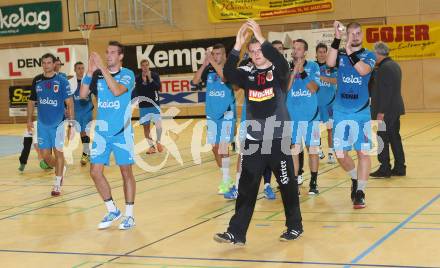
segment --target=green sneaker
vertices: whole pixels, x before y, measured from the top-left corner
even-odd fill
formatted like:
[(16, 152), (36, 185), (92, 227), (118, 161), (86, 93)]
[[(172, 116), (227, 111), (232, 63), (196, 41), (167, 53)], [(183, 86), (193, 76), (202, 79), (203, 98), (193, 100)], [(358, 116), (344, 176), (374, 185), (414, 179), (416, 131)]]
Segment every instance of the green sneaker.
[(26, 164), (20, 164), (19, 168), (17, 169), (21, 172), (23, 172), (25, 168)]
[(219, 186), (218, 189), (218, 193), (219, 195), (223, 195), (228, 192), (229, 192), (230, 188), (234, 185), (233, 181), (230, 179), (226, 181), (222, 181)]
[(40, 168), (44, 170), (47, 170), (54, 169), (48, 165), (45, 161), (46, 160), (41, 160), (40, 163)]

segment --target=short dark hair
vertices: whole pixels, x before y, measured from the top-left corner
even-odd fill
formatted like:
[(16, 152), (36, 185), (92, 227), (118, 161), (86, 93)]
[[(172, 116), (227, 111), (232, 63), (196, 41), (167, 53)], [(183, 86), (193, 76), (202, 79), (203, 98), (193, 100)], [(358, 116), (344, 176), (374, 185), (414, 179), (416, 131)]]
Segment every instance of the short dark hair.
[(322, 43), (318, 43), (318, 45), (316, 47), (316, 53), (320, 48), (324, 48), (326, 51), (327, 53), (328, 48), (326, 44)]
[(247, 45), (248, 50), (250, 48), (248, 47), (252, 44), (257, 43), (261, 43), (254, 37), (256, 36), (252, 36), (249, 41)]
[(75, 70), (77, 66), (80, 65), (84, 65), (83, 62), (79, 61), (74, 64), (74, 68)]
[(149, 61), (146, 59), (142, 59), (140, 62), (140, 64), (143, 64), (144, 62), (148, 63), (149, 66)]
[(304, 45), (305, 51), (308, 51), (308, 43), (303, 39), (297, 39), (296, 38), (295, 43), (298, 42), (305, 44)]
[(60, 59), (58, 58), (56, 58), (54, 62), (58, 62), (62, 63)]
[(346, 26), (347, 31), (352, 28), (354, 29), (357, 28), (361, 28), (361, 25), (357, 22), (350, 22), (347, 26), (347, 28)]
[(118, 41), (109, 41), (108, 44), (108, 46), (117, 46), (118, 48), (118, 53), (120, 54), (124, 54), (124, 46)]
[(283, 45), (282, 41), (278, 40), (275, 40), (270, 43), (273, 45), (274, 45), (278, 44)]
[(221, 43), (216, 43), (213, 47), (213, 49), (226, 49), (224, 45)]
[(47, 53), (42, 56), (42, 60), (47, 58), (51, 58), (53, 63), (56, 63), (54, 62), (58, 59), (51, 53)]

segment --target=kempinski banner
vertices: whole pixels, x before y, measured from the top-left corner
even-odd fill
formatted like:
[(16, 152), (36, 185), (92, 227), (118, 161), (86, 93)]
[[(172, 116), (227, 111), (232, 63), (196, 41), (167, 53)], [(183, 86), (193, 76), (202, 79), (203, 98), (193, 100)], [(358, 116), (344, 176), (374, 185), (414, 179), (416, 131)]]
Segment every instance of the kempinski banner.
[(61, 1), (55, 1), (53, 2), (45, 2), (28, 4), (5, 6), (0, 6), (0, 36), (16, 35), (37, 33), (54, 32), (62, 32), (62, 6)]

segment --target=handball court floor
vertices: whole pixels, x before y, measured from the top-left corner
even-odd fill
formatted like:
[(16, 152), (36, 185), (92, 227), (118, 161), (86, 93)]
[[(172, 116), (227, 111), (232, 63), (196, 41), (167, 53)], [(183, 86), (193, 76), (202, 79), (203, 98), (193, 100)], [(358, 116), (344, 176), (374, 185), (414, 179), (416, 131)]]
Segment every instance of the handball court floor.
[[(176, 145), (165, 139), (164, 143), (171, 152), (179, 151), (183, 164), (178, 163), (171, 153), (162, 169), (150, 173), (137, 166), (133, 167), (137, 183), (135, 210), (136, 227), (129, 231), (119, 231), (116, 224), (108, 230), (97, 231), (97, 225), (105, 213), (105, 207), (88, 175), (89, 167), (80, 167), (79, 162), (81, 146), (74, 152), (74, 164), (69, 165), (61, 197), (49, 197), (54, 173), (42, 171), (38, 166), (36, 154), (33, 150), (24, 174), (18, 174), (18, 154), (0, 157), (0, 267), (211, 267), (375, 267), (440, 267), (440, 174), (439, 170), (440, 132), (440, 113), (412, 113), (402, 117), (401, 132), (407, 159), (407, 176), (387, 179), (370, 179), (366, 192), (367, 209), (353, 210), (349, 196), (351, 181), (339, 166), (321, 161), (318, 183), (321, 193), (315, 196), (307, 196), (309, 173), (306, 168), (306, 180), (301, 189), (302, 194), (300, 198), (305, 233), (299, 240), (283, 243), (277, 239), (284, 229), (284, 215), (279, 193), (274, 201), (266, 200), (260, 192), (244, 249), (213, 242), (214, 233), (224, 231), (233, 212), (235, 202), (226, 200), (216, 193), (221, 175), (209, 150), (201, 155), (202, 164), (194, 163), (191, 151), (193, 128), (200, 120), (181, 119), (176, 122), (181, 125), (188, 121), (189, 126), (180, 132), (168, 135)], [(124, 211), (124, 205), (121, 176), (117, 167), (106, 168), (105, 173), (113, 189), (113, 196), (118, 206)], [(0, 125), (0, 136), (22, 136), (25, 124)], [(158, 164), (167, 157), (166, 153), (147, 155), (142, 153), (143, 163)], [(135, 138), (139, 143), (143, 135), (140, 126), (135, 123)], [(236, 153), (231, 164), (231, 177), (235, 178)], [(377, 160), (373, 155), (372, 170), (378, 168)], [(169, 119), (163, 123), (171, 128), (175, 127)]]

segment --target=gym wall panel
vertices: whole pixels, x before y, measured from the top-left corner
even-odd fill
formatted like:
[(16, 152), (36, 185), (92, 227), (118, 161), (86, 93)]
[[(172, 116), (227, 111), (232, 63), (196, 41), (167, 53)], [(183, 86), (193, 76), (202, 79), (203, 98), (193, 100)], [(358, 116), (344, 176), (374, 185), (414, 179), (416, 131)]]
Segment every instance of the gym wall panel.
[(370, 0), (366, 1), (352, 0), (351, 3), (351, 12), (352, 10), (351, 18), (358, 18), (377, 17), (381, 17), (386, 15), (386, 1), (380, 0)]
[(387, 0), (386, 3), (386, 15), (389, 16), (396, 16), (407, 15), (418, 14), (420, 11), (420, 1), (418, 0), (411, 1), (407, 1), (403, 4), (402, 0)]
[(421, 12), (422, 14), (426, 14), (439, 13), (440, 11), (440, 1), (436, 0), (420, 0), (421, 4)]
[(423, 78), (424, 100), (424, 104), (427, 109), (440, 109), (440, 93), (439, 95), (440, 87), (440, 67), (439, 69), (440, 60), (433, 59), (431, 60), (423, 60)]
[(409, 111), (414, 110), (425, 109), (424, 102), (423, 65), (422, 60), (416, 60), (414, 61), (403, 61), (399, 62), (403, 73), (402, 78), (402, 93), (406, 109)]

